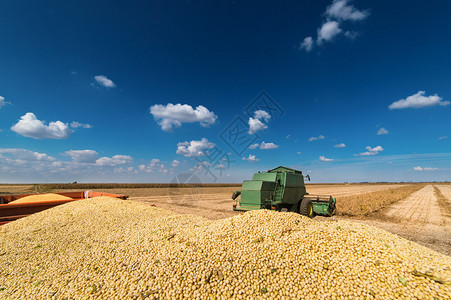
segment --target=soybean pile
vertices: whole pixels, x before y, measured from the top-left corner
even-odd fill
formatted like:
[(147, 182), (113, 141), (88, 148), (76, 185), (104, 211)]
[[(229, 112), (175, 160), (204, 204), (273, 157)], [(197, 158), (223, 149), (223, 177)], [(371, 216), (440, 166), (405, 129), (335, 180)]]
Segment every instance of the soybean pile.
[(51, 193), (45, 193), (47, 194), (42, 194), (32, 195), (20, 198), (11, 202), (16, 204), (19, 203), (26, 203), (35, 202), (48, 201), (65, 200), (69, 200), (73, 198), (71, 198), (63, 195)]
[(192, 215), (182, 215), (140, 203), (104, 197), (71, 202), (15, 221), (0, 227), (0, 298), (29, 299), (33, 298), (70, 299), (90, 298), (109, 299), (231, 299), (395, 299), (450, 299), (451, 258), (372, 226), (352, 222), (331, 220), (322, 222), (292, 213), (263, 210), (248, 212), (220, 220), (212, 220)]

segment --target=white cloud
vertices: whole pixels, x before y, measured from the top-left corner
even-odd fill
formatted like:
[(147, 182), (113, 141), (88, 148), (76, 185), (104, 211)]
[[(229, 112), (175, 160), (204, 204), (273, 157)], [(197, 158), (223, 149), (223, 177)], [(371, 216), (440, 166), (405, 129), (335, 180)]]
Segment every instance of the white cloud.
[(247, 158), (245, 157), (242, 158), (242, 160), (246, 160), (252, 163), (255, 162), (259, 161), (261, 159), (256, 158), (256, 156), (254, 155), (249, 154), (249, 156)]
[(322, 140), (326, 137), (322, 135), (317, 136), (319, 137), (310, 137), (309, 140), (311, 142), (317, 140)]
[(98, 154), (96, 151), (92, 150), (70, 150), (65, 152), (64, 153), (64, 154), (70, 156), (74, 162), (85, 163), (95, 163), (98, 158)]
[(60, 121), (50, 122), (49, 125), (45, 125), (45, 123), (39, 120), (34, 114), (29, 112), (22, 116), (20, 121), (16, 124), (11, 127), (11, 130), (23, 136), (32, 138), (37, 139), (66, 139), (70, 136), (71, 132), (68, 125)]
[(279, 148), (279, 145), (277, 145), (273, 143), (265, 143), (264, 141), (260, 144), (257, 143), (250, 146), (249, 145), (249, 149), (255, 149), (259, 147), (264, 150), (270, 150)]
[(268, 127), (267, 125), (262, 122), (267, 122), (271, 117), (266, 111), (260, 110), (258, 110), (254, 112), (254, 118), (250, 117), (249, 120), (249, 134), (255, 134), (257, 131), (267, 129)]
[(0, 96), (0, 108), (1, 108), (7, 104), (9, 104), (11, 103), (4, 100), (6, 99), (2, 96)]
[(164, 131), (172, 131), (173, 127), (177, 128), (181, 127), (182, 123), (190, 123), (199, 122), (201, 126), (206, 127), (210, 125), (215, 123), (217, 116), (214, 112), (210, 111), (205, 107), (201, 105), (197, 106), (194, 111), (193, 107), (187, 104), (174, 104), (170, 103), (166, 105), (167, 106), (158, 104), (150, 107), (150, 112), (154, 118)]
[(439, 140), (443, 140), (449, 138), (446, 136), (442, 136), (437, 139)]
[(344, 33), (345, 37), (346, 37), (352, 40), (356, 39), (359, 35), (357, 32), (353, 31), (347, 31)]
[(179, 166), (180, 165), (180, 161), (176, 160), (173, 160), (171, 164), (172, 167), (175, 168)]
[(268, 127), (268, 126), (259, 120), (251, 117), (249, 119), (249, 134), (255, 134), (257, 131), (267, 129)]
[(92, 125), (88, 124), (81, 123), (76, 121), (74, 121), (70, 123), (70, 127), (73, 128), (81, 128), (79, 127), (87, 129), (94, 127)]
[(377, 146), (373, 148), (372, 148), (369, 146), (368, 146), (365, 148), (369, 151), (357, 154), (354, 154), (354, 156), (369, 156), (376, 155), (383, 151), (384, 150), (381, 146)]
[(438, 168), (428, 167), (424, 167), (424, 168), (420, 166), (419, 166), (412, 168), (416, 171), (433, 171), (438, 170)]
[(311, 36), (307, 36), (300, 44), (299, 49), (301, 50), (305, 50), (306, 52), (310, 52), (312, 50), (313, 46), (313, 40)]
[(388, 130), (384, 128), (380, 128), (377, 133), (377, 135), (386, 135), (390, 132)]
[(330, 162), (334, 161), (334, 159), (328, 158), (327, 158), (324, 156), (320, 156), (319, 159), (320, 161), (325, 162)]
[(264, 121), (268, 121), (271, 117), (266, 111), (262, 110), (258, 110), (254, 112), (254, 118), (259, 119)]
[(334, 145), (335, 148), (344, 148), (347, 146), (343, 143), (338, 144)]
[(24, 161), (43, 161), (52, 162), (56, 161), (56, 159), (44, 153), (34, 152), (26, 149), (16, 148), (0, 148), (0, 154), (7, 154), (16, 159)]
[(177, 144), (178, 148), (176, 152), (176, 154), (184, 155), (186, 157), (196, 157), (203, 156), (205, 155), (204, 151), (205, 149), (209, 149), (215, 147), (215, 144), (210, 142), (205, 138), (200, 139), (199, 141), (193, 140), (190, 142), (187, 141), (183, 142)]
[(397, 109), (414, 108), (418, 108), (437, 105), (444, 106), (451, 104), (449, 101), (442, 101), (443, 99), (436, 94), (429, 96), (424, 96), (426, 91), (419, 91), (415, 94), (410, 96), (405, 99), (401, 99), (390, 104), (389, 107), (390, 110)]
[(260, 149), (269, 150), (271, 150), (279, 148), (279, 147), (280, 146), (275, 144), (270, 142), (271, 143), (266, 143), (263, 141), (260, 145)]
[(105, 76), (103, 75), (98, 75), (94, 77), (96, 81), (99, 85), (104, 86), (102, 87), (112, 88), (116, 87), (115, 83), (111, 80)]
[[(322, 25), (317, 30), (317, 36), (316, 41), (317, 45), (322, 45), (324, 41), (332, 41), (337, 36), (343, 33), (341, 26), (347, 21), (360, 21), (366, 19), (370, 13), (366, 10), (359, 10), (349, 3), (351, 1), (345, 0), (334, 0), (326, 9), (324, 15), (325, 17)], [(313, 49), (314, 45), (312, 36), (307, 36), (299, 45), (299, 49), (309, 52)], [(358, 32), (351, 30), (346, 30), (344, 33), (346, 37), (353, 40), (359, 35)]]
[(319, 27), (317, 34), (318, 34), (317, 44), (321, 45), (323, 41), (330, 41), (337, 35), (343, 31), (339, 28), (339, 23), (335, 21), (328, 21), (322, 25), (320, 29)]
[(211, 165), (211, 164), (205, 161), (200, 161), (202, 162), (198, 162), (198, 164), (189, 169), (190, 172), (194, 174), (198, 174), (199, 173), (204, 169), (207, 171), (208, 171)]
[(296, 154), (300, 155), (301, 154), (303, 153), (301, 152), (296, 152)]
[(146, 166), (147, 165), (139, 165), (137, 170), (149, 173), (155, 172), (156, 171), (163, 174), (167, 174), (168, 172), (168, 170), (160, 159), (151, 159), (150, 163)]
[(348, 0), (334, 0), (331, 5), (327, 7), (326, 12), (327, 16), (341, 20), (347, 20), (356, 21), (363, 20), (369, 16), (369, 11), (361, 11), (357, 9), (352, 5), (348, 5)]
[(110, 158), (108, 157), (102, 157), (96, 160), (96, 165), (101, 166), (112, 167), (120, 165), (128, 164), (133, 162), (133, 158), (131, 156), (127, 155), (116, 155)]

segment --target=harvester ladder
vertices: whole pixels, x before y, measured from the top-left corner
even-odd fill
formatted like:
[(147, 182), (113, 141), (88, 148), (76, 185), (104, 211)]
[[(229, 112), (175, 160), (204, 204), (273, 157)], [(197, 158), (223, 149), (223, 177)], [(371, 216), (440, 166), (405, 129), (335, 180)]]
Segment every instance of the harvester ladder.
[(282, 199), (283, 195), (284, 188), (283, 185), (277, 184), (277, 186), (275, 192), (274, 200), (276, 201), (280, 201)]

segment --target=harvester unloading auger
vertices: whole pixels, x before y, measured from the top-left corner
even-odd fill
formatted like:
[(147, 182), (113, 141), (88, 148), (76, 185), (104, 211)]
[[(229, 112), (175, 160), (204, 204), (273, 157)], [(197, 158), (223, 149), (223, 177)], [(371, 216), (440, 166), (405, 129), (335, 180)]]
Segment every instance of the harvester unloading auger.
[[(296, 170), (286, 167), (280, 166), (267, 172), (259, 172), (254, 174), (251, 180), (245, 180), (242, 185), (241, 191), (235, 191), (231, 198), (237, 202), (233, 206), (233, 210), (242, 211), (265, 209), (284, 211), (296, 212), (311, 218), (317, 215), (330, 216), (335, 213), (336, 205), (336, 199), (331, 196), (309, 195), (306, 191), (304, 181), (304, 177), (301, 171)], [(236, 199), (241, 195), (240, 201)], [(310, 179), (308, 175), (306, 177)]]

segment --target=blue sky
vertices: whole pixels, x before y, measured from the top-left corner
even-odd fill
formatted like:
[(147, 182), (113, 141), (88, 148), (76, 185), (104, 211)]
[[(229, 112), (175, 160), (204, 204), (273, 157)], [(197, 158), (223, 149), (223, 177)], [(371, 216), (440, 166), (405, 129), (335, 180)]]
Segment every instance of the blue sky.
[(451, 180), (451, 26), (449, 1), (363, 1), (329, 0), (316, 1), (1, 1), (0, 9), (0, 182), (169, 182), (178, 174), (191, 171), (203, 182), (239, 182), (250, 177), (256, 171), (283, 165), (296, 168), (311, 176), (313, 182), (396, 181)]

